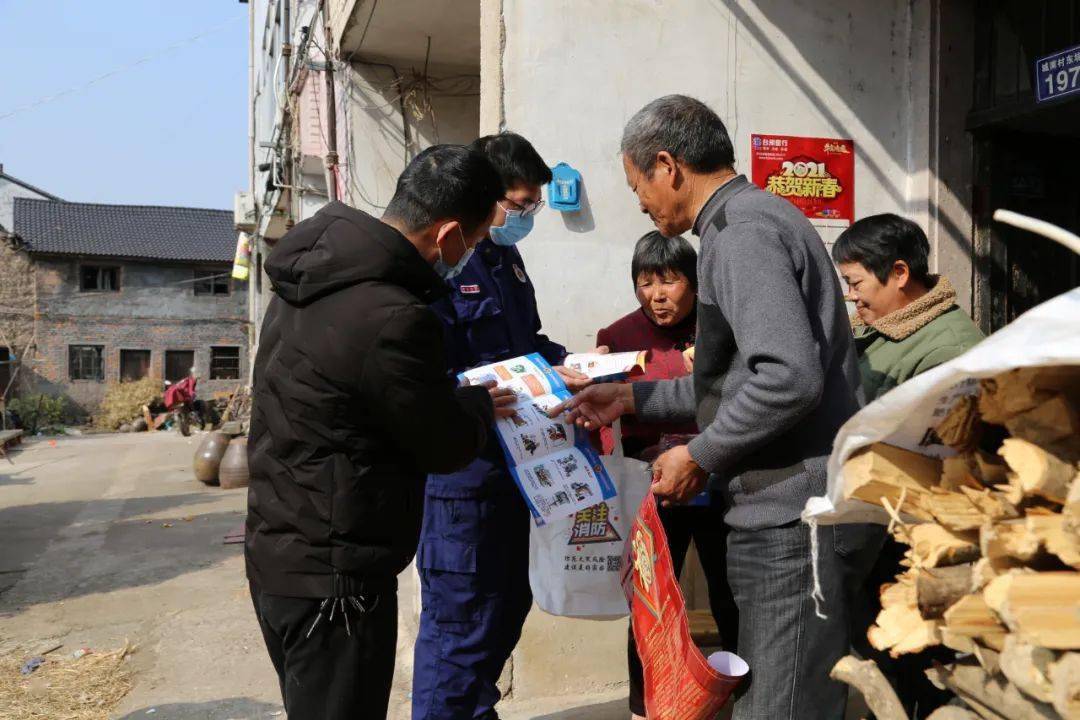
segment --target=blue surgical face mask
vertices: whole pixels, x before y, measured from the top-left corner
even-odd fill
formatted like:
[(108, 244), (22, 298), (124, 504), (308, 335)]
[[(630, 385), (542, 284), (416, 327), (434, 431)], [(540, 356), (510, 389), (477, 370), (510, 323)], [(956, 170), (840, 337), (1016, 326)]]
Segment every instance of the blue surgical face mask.
[(520, 211), (514, 212), (508, 211), (499, 204), (505, 215), (504, 224), (500, 227), (491, 227), (489, 233), (492, 240), (495, 244), (502, 246), (510, 246), (514, 245), (526, 237), (533, 228), (534, 220), (534, 215), (524, 215)]
[(459, 232), (464, 250), (464, 253), (458, 262), (452, 266), (443, 261), (441, 247), (439, 249), (439, 256), (434, 265), (435, 272), (443, 279), (448, 281), (460, 274), (463, 270), (472, 256), (475, 249), (467, 247), (463, 234), (459, 225)]

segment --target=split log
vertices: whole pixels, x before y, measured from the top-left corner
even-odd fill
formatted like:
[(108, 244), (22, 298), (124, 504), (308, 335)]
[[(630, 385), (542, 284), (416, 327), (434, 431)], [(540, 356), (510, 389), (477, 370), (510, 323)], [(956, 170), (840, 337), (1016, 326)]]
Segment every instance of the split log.
[(978, 638), (992, 647), (999, 647), (1007, 630), (993, 610), (989, 607), (983, 597), (977, 594), (970, 594), (963, 597), (944, 612), (944, 622), (950, 633)]
[(1058, 572), (1020, 573), (1015, 572), (999, 576), (990, 582), (983, 591), (983, 597), (987, 605), (997, 613), (1012, 632), (1033, 645), (1059, 650), (1080, 649), (1080, 582), (1080, 573), (1069, 571)]
[[(920, 521), (933, 521), (953, 530), (959, 531), (979, 529), (985, 522), (1018, 516), (1017, 510), (1002, 494), (985, 488), (979, 489), (963, 486), (956, 492), (944, 490), (937, 486), (942, 477), (942, 461), (882, 443), (877, 443), (853, 455), (844, 465), (844, 494), (847, 499), (853, 498), (881, 506), (883, 497), (894, 508)], [(899, 508), (901, 496), (905, 500)]]
[(971, 449), (977, 444), (979, 436), (979, 427), (978, 402), (976, 396), (964, 396), (959, 399), (935, 428), (935, 432), (944, 444), (960, 452)]
[(961, 485), (958, 492), (950, 492), (937, 488), (932, 488), (930, 492), (921, 494), (915, 497), (914, 502), (937, 522), (953, 531), (964, 531), (975, 530), (987, 523), (1020, 516), (1016, 507), (1003, 493), (985, 488), (977, 489)]
[(1036, 444), (1027, 440), (1018, 438), (1009, 438), (1004, 441), (998, 453), (1004, 458), (1012, 472), (1012, 477), (1026, 495), (1038, 495), (1058, 503), (1064, 503), (1071, 482), (1077, 474), (1075, 466), (1065, 461)]
[(982, 556), (995, 568), (1008, 568), (1033, 561), (1042, 551), (1042, 544), (1038, 535), (1030, 531), (1024, 518), (985, 526), (980, 533), (979, 542)]
[(1052, 513), (1041, 508), (1029, 508), (1024, 521), (1029, 533), (1038, 539), (1041, 546), (1048, 552), (1056, 556), (1067, 565), (1080, 570), (1080, 533), (1072, 532), (1067, 528), (1065, 515), (1061, 513)]
[(989, 517), (974, 501), (982, 497), (979, 491), (966, 487), (961, 487), (959, 492), (948, 492), (935, 488), (931, 492), (919, 497), (917, 501), (934, 520), (947, 528), (957, 531), (967, 531), (976, 530), (988, 521)]
[(876, 619), (876, 623), (867, 632), (868, 641), (876, 650), (889, 652), (890, 656), (896, 658), (906, 654), (921, 652), (927, 648), (940, 644), (939, 622), (934, 620), (924, 620), (920, 615), (917, 607), (897, 606), (892, 608), (882, 610)]
[(941, 489), (948, 491), (957, 491), (962, 487), (969, 487), (975, 489), (981, 489), (983, 484), (974, 453), (964, 453), (943, 459)]
[(940, 630), (941, 644), (962, 654), (974, 654), (978, 646), (974, 639), (968, 636), (960, 635), (951, 632), (947, 626), (942, 626)]
[(884, 496), (895, 509), (903, 493), (906, 497), (904, 507), (899, 509), (923, 520), (933, 519), (926, 511), (919, 508), (915, 498), (926, 493), (941, 480), (942, 461), (883, 443), (876, 443), (859, 451), (845, 462), (843, 472), (845, 499), (857, 499), (880, 506)]
[[(905, 531), (911, 546), (907, 555), (913, 567), (920, 568), (934, 568), (962, 564), (976, 560), (980, 554), (977, 535), (970, 532), (955, 532), (935, 523), (924, 523), (908, 527)], [(902, 539), (903, 533), (897, 533), (898, 539)]]
[(919, 570), (916, 576), (916, 594), (919, 611), (924, 619), (935, 619), (943, 617), (946, 610), (971, 592), (972, 564), (968, 564)]
[(980, 392), (978, 402), (979, 413), (983, 421), (1003, 426), (1008, 418), (1031, 409), (1048, 400), (1058, 393), (1075, 398), (1080, 394), (1080, 366), (1049, 366), (1020, 368), (980, 381)]
[(978, 476), (982, 481), (984, 485), (991, 486), (1002, 483), (1007, 482), (1008, 466), (997, 456), (978, 449), (974, 454), (974, 458), (978, 472)]
[(981, 380), (978, 407), (981, 418), (986, 422), (1002, 425), (1012, 416), (1026, 411), (1053, 397), (1053, 391), (1042, 388), (1035, 383), (1036, 369), (1030, 368), (1019, 368), (994, 377)]
[(1022, 438), (1041, 445), (1050, 445), (1062, 440), (1080, 435), (1080, 416), (1070, 402), (1063, 395), (1055, 395), (1050, 399), (1028, 410), (1006, 420), (1005, 425), (1010, 434), (1015, 438)]
[(1030, 720), (1044, 718), (1048, 720), (1056, 720), (1057, 715), (1051, 706), (1031, 700), (1022, 695), (1016, 687), (1001, 678), (993, 677), (977, 665), (960, 663), (948, 667), (938, 665), (925, 672), (936, 686), (951, 690), (983, 717), (995, 720)]
[(850, 655), (842, 658), (836, 663), (830, 672), (831, 678), (845, 683), (857, 689), (865, 700), (869, 709), (878, 720), (909, 720), (907, 715), (895, 692), (878, 667), (872, 660), (860, 660)]
[(1008, 466), (1001, 458), (981, 450), (975, 450), (966, 452), (944, 459), (941, 489), (951, 491), (958, 491), (962, 487), (968, 487), (977, 490), (1008, 482)]
[(985, 558), (981, 558), (974, 563), (972, 570), (972, 579), (971, 592), (981, 592), (991, 580), (1001, 574), (1000, 570), (993, 565), (990, 561)]
[(1007, 635), (1004, 641), (1004, 646), (999, 658), (1001, 673), (1020, 690), (1031, 698), (1044, 703), (1052, 702), (1053, 688), (1050, 676), (1050, 666), (1056, 659), (1056, 655), (1053, 651), (1026, 643), (1014, 635)]
[(939, 708), (932, 712), (925, 720), (978, 720), (979, 716), (972, 712), (964, 708), (953, 705), (947, 705)]
[(1004, 638), (998, 638), (998, 642), (995, 649), (975, 642), (972, 653), (982, 668), (991, 676), (1000, 674), (1000, 662), (1001, 650), (1004, 644)]
[(983, 558), (995, 568), (999, 570), (1022, 565), (1041, 566), (1045, 569), (1054, 569), (1047, 566), (1047, 558), (1052, 554), (1065, 564), (1080, 570), (1080, 535), (1066, 530), (1066, 519), (1062, 513), (1055, 513), (1041, 507), (1029, 507), (1024, 518), (986, 526), (980, 534), (980, 547)]
[(1064, 719), (1071, 720), (1080, 720), (1080, 653), (1069, 652), (1065, 654), (1050, 667), (1050, 678), (1052, 686), (1052, 698), (1053, 706)]
[[(1006, 602), (1011, 583), (1006, 581), (1006, 577), (1025, 574), (1032, 574), (1036, 572), (1025, 567), (1015, 568), (995, 571), (982, 589), (984, 599), (991, 608), (1000, 614), (1002, 608)], [(978, 561), (974, 572), (978, 572)]]
[(882, 610), (876, 619), (876, 623), (868, 630), (867, 638), (871, 645), (881, 651), (888, 650), (893, 658), (904, 654), (920, 652), (928, 647), (940, 644), (941, 638), (939, 630), (941, 623), (936, 620), (925, 620), (919, 612), (913, 570), (896, 577), (898, 582), (884, 586), (881, 595)]
[(1064, 519), (1063, 530), (1077, 537), (1080, 537), (1080, 472), (1071, 482), (1062, 512)]

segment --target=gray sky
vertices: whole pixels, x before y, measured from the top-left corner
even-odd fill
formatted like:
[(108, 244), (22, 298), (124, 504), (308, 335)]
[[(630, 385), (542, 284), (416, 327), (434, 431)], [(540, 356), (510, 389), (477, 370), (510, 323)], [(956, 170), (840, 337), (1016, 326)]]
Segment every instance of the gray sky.
[[(234, 191), (247, 189), (247, 6), (234, 0), (105, 0), (0, 0), (0, 31), (3, 37), (5, 68), (0, 74), (0, 160), (6, 172), (71, 201), (231, 208)], [(26, 107), (68, 90), (66, 94), (33, 107)], [(117, 73), (86, 86), (111, 70)]]

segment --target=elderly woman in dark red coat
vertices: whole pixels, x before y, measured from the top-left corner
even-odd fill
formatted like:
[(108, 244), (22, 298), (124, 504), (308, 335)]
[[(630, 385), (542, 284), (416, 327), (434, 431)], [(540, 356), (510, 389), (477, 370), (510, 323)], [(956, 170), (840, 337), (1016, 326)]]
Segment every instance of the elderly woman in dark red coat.
[[(636, 245), (631, 266), (631, 276), (640, 307), (597, 333), (597, 345), (606, 347), (611, 352), (647, 350), (646, 373), (634, 380), (659, 380), (676, 378), (688, 374), (684, 353), (693, 347), (696, 321), (697, 256), (692, 246), (682, 237), (666, 238), (654, 230), (640, 238)], [(695, 544), (705, 572), (709, 593), (711, 610), (719, 628), (724, 648), (734, 651), (737, 640), (737, 612), (726, 577), (725, 550), (726, 536), (719, 496), (714, 500), (706, 490), (688, 506), (661, 508), (660, 515), (666, 531), (676, 573), (680, 573), (691, 539)], [(695, 424), (646, 424), (626, 416), (622, 421), (622, 446), (626, 455), (650, 461), (669, 445), (687, 442), (698, 431)], [(630, 681), (630, 709), (636, 718), (645, 716), (642, 669), (631, 632), (628, 653)], [(602, 428), (601, 440), (605, 454), (610, 454), (615, 446), (611, 428)]]

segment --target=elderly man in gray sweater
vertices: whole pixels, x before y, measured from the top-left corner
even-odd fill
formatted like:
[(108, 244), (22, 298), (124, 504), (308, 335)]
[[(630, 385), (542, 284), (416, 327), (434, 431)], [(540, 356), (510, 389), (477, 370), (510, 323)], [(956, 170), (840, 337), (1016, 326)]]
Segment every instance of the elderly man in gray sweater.
[(587, 428), (608, 424), (624, 413), (649, 421), (697, 420), (701, 433), (687, 445), (666, 452), (654, 462), (653, 492), (666, 503), (684, 503), (709, 485), (726, 505), (725, 520), (730, 528), (727, 550), (729, 579), (740, 614), (737, 652), (751, 664), (751, 682), (735, 703), (734, 720), (798, 720), (843, 718), (846, 687), (828, 678), (829, 669), (848, 651), (849, 635), (842, 588), (842, 539), (831, 527), (819, 530), (819, 568), (827, 618), (817, 615), (812, 599), (811, 536), (799, 516), (808, 497), (825, 492), (826, 463), (836, 431), (859, 407), (860, 380), (849, 322), (836, 272), (821, 239), (806, 218), (788, 201), (763, 191), (735, 172), (732, 142), (720, 118), (699, 100), (674, 94), (653, 101), (632, 117), (624, 131), (621, 148), (627, 180), (642, 208), (666, 237), (692, 230), (700, 238), (698, 324), (693, 375), (679, 380), (591, 386), (565, 404), (571, 418)]

